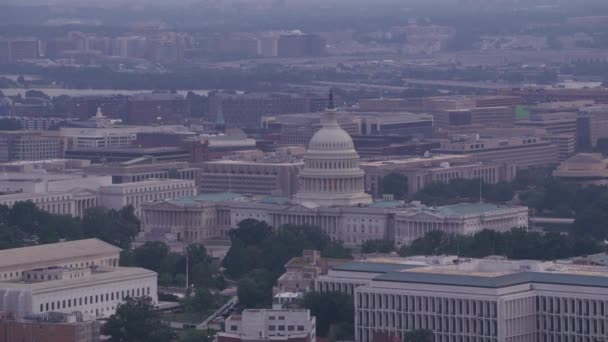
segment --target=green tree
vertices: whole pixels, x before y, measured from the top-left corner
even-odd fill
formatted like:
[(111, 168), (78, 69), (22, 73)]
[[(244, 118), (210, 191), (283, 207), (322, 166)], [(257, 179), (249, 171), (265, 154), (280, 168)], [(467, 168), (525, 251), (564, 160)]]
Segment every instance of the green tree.
[(419, 330), (415, 330), (409, 331), (404, 334), (403, 341), (406, 342), (433, 342), (434, 340), (434, 336), (432, 330), (420, 329)]
[(273, 274), (263, 269), (257, 269), (248, 273), (242, 277), (238, 284), (237, 297), (238, 295), (239, 304), (246, 308), (256, 308), (269, 307), (272, 303), (272, 288), (275, 281)]
[(207, 331), (192, 330), (188, 330), (183, 332), (178, 341), (181, 342), (209, 342), (213, 341), (213, 334)]
[(396, 173), (390, 173), (382, 178), (381, 187), (383, 194), (392, 194), (395, 199), (404, 199), (408, 192), (408, 178), (402, 174)]
[[(169, 253), (169, 248), (164, 242), (158, 241), (154, 241), (152, 242), (147, 242), (141, 246), (134, 249), (133, 252), (133, 261), (135, 265), (157, 272), (160, 272), (161, 264), (166, 257)], [(174, 265), (172, 268), (169, 273), (174, 273)]]
[(231, 240), (239, 240), (245, 244), (245, 246), (256, 245), (260, 245), (265, 239), (273, 234), (273, 229), (270, 225), (263, 221), (259, 221), (254, 219), (247, 219), (238, 223), (237, 228), (230, 231), (229, 235), (230, 235)]
[(217, 274), (217, 269), (209, 262), (199, 262), (193, 267), (190, 273), (190, 281), (194, 286), (201, 287), (213, 287), (216, 285), (214, 276)]
[(186, 304), (186, 309), (190, 312), (199, 313), (202, 320), (205, 313), (216, 306), (217, 300), (214, 294), (212, 294), (208, 288), (198, 288), (194, 291), (194, 295), (187, 299)]
[(124, 249), (128, 249), (131, 243), (139, 231), (139, 221), (135, 215), (132, 206), (128, 206), (118, 210), (108, 209), (99, 207), (88, 209), (83, 219), (83, 225), (84, 237), (98, 238), (104, 241)]
[(303, 306), (309, 309), (316, 318), (316, 332), (318, 336), (328, 336), (332, 331), (336, 336), (332, 336), (337, 340), (351, 340), (354, 336), (354, 306), (352, 297), (343, 293), (333, 293), (327, 292), (323, 293), (317, 292), (309, 292), (305, 294), (302, 302)]
[(162, 342), (171, 341), (175, 336), (172, 330), (167, 326), (162, 323), (160, 315), (155, 309), (152, 299), (148, 297), (142, 297), (134, 298), (128, 297), (125, 301), (117, 306), (116, 313), (111, 316), (103, 327), (103, 334), (110, 336), (113, 342)]

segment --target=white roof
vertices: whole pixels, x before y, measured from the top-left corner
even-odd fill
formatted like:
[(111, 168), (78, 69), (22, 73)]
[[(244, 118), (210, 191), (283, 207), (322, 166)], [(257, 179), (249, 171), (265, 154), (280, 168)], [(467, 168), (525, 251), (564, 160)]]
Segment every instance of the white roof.
[(0, 268), (13, 267), (35, 263), (50, 262), (57, 260), (73, 259), (104, 254), (119, 253), (121, 249), (98, 239), (85, 239), (73, 241), (64, 242), (3, 250), (0, 250)]

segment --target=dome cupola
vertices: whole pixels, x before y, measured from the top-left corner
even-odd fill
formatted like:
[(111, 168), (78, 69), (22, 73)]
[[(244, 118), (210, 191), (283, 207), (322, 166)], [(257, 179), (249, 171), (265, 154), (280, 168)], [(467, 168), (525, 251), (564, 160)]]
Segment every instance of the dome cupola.
[(304, 158), (304, 168), (299, 175), (299, 189), (294, 198), (298, 202), (311, 202), (324, 206), (346, 206), (371, 203), (371, 196), (364, 192), (364, 173), (359, 166), (359, 156), (355, 149), (354, 144), (349, 134), (341, 128), (336, 119), (336, 110), (333, 104), (333, 93), (330, 92), (329, 106), (321, 121), (322, 127), (313, 135)]

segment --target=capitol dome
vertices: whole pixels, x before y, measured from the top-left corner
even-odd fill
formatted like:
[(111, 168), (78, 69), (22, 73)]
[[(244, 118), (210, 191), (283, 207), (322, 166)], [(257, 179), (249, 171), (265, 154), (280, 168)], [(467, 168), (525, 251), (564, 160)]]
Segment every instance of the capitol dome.
[(364, 173), (359, 166), (359, 156), (355, 149), (350, 135), (340, 127), (336, 119), (331, 97), (330, 98), (330, 106), (322, 120), (322, 128), (313, 135), (304, 158), (304, 168), (299, 175), (299, 189), (293, 198), (298, 203), (312, 203), (322, 206), (349, 206), (361, 204), (367, 204), (372, 202), (371, 196), (364, 192)]

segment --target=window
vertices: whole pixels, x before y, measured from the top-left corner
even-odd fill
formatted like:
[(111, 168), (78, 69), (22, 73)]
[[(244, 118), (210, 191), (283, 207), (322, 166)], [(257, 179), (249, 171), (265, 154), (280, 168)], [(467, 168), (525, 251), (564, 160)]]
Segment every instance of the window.
[(304, 326), (300, 325), (298, 325), (297, 328), (298, 331), (304, 331)]
[(285, 331), (285, 326), (278, 326), (278, 330), (281, 331)]
[(231, 331), (237, 331), (238, 327), (235, 325), (231, 325), (230, 328)]
[(274, 325), (270, 325), (269, 327), (269, 331), (275, 331), (275, 329), (276, 329)]
[(283, 316), (278, 316), (278, 319), (281, 320), (285, 320), (285, 317)]
[(287, 330), (290, 331), (294, 331), (295, 329), (296, 328), (292, 325), (291, 325), (287, 327)]
[(275, 316), (269, 316), (269, 320), (275, 320)]

